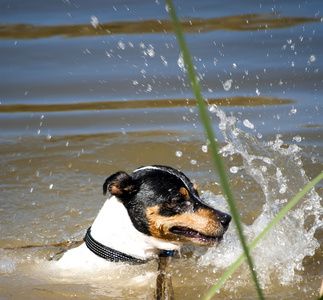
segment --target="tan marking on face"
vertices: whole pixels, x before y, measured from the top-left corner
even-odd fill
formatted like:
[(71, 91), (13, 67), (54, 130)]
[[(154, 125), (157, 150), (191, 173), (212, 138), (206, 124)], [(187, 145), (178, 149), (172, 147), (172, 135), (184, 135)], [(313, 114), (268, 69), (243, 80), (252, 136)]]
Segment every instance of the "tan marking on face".
[(121, 195), (122, 193), (120, 189), (120, 185), (118, 183), (114, 183), (112, 184), (108, 187), (109, 193), (111, 193), (113, 195)]
[(198, 185), (195, 183), (193, 183), (193, 187), (197, 192), (198, 190)]
[(171, 232), (170, 233), (170, 229), (175, 226), (178, 227), (183, 227), (192, 229), (204, 235), (209, 236), (222, 236), (223, 233), (221, 228), (219, 228), (219, 224), (213, 211), (203, 208), (194, 213), (185, 213), (176, 215), (169, 217), (162, 216), (158, 214), (159, 206), (156, 206), (148, 208), (146, 213), (147, 219), (150, 225), (149, 230), (152, 236), (157, 238), (162, 239), (173, 241), (177, 241), (185, 243), (194, 243), (194, 244), (211, 246), (215, 243), (208, 243), (202, 242), (196, 238), (194, 238), (178, 235)]
[(186, 188), (182, 187), (179, 192), (179, 193), (185, 197), (188, 197), (189, 195), (189, 193)]

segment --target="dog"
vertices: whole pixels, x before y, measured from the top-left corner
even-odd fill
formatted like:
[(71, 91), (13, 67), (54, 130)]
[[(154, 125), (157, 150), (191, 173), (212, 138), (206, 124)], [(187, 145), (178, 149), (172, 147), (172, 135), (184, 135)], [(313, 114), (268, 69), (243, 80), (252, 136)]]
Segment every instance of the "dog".
[(103, 194), (109, 193), (110, 195), (91, 226), (86, 233), (83, 244), (74, 249), (68, 250), (58, 262), (61, 266), (66, 267), (85, 265), (91, 266), (95, 264), (102, 266), (105, 262), (121, 262), (133, 264), (141, 264), (157, 257), (163, 251), (179, 250), (183, 244), (193, 244), (210, 247), (220, 242), (229, 225), (232, 217), (228, 214), (217, 210), (206, 204), (199, 197), (197, 185), (189, 180), (182, 172), (167, 166), (153, 165), (138, 168), (130, 174), (120, 171), (107, 178), (103, 185)]

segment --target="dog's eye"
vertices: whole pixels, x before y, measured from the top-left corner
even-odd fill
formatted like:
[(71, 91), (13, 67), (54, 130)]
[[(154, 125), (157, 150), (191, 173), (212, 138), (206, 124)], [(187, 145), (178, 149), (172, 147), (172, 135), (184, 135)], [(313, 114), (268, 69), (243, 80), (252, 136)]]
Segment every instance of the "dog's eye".
[(191, 205), (191, 201), (189, 201), (186, 197), (180, 196), (178, 196), (172, 199), (173, 204), (174, 203), (179, 204), (189, 205), (187, 206)]
[(176, 197), (172, 199), (172, 202), (178, 203), (182, 203), (186, 201), (185, 197), (181, 196), (176, 196)]

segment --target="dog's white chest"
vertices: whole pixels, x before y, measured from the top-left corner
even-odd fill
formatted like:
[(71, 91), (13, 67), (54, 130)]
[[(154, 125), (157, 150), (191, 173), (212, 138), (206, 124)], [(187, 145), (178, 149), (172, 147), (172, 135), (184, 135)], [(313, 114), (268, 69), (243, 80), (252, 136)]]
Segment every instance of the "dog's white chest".
[[(150, 259), (157, 256), (160, 250), (176, 250), (180, 248), (181, 244), (161, 240), (144, 234), (138, 231), (133, 225), (130, 219), (127, 211), (123, 204), (114, 196), (108, 198), (93, 223), (91, 232), (94, 239), (100, 243), (118, 251), (134, 257), (145, 260)], [(58, 262), (62, 267), (67, 268), (84, 266), (93, 267), (98, 264), (101, 265), (105, 263), (109, 264), (110, 262), (106, 261), (89, 250), (85, 244), (82, 245), (74, 249), (68, 251)]]

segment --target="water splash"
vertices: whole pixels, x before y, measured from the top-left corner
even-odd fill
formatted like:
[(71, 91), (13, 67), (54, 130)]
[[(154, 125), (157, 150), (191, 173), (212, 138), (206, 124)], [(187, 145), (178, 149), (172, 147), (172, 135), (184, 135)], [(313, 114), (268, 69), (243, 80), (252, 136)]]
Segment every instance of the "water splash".
[(180, 53), (179, 58), (178, 56), (177, 64), (181, 70), (181, 71), (185, 73), (186, 71), (184, 60), (183, 53)]
[[(296, 145), (283, 146), (283, 142), (279, 134), (274, 141), (260, 144), (254, 135), (245, 132), (237, 127), (237, 119), (233, 116), (228, 116), (219, 108), (212, 106), (209, 110), (220, 118), (219, 127), (224, 137), (226, 144), (221, 150), (223, 156), (228, 157), (239, 155), (242, 160), (242, 166), (236, 166), (233, 173), (242, 170), (256, 181), (262, 189), (265, 202), (261, 212), (252, 225), (243, 227), (249, 243), (261, 232), (276, 215), (309, 181), (307, 176), (302, 168), (301, 153), (301, 148)], [(256, 248), (253, 253), (256, 268), (263, 286), (269, 286), (273, 280), (277, 280), (283, 285), (289, 285), (302, 279), (296, 272), (303, 270), (303, 259), (307, 256), (313, 256), (319, 244), (314, 235), (316, 230), (323, 225), (321, 218), (323, 209), (320, 203), (321, 199), (314, 189), (304, 197), (293, 210), (288, 213)], [(224, 241), (218, 248), (211, 248), (200, 260), (200, 265), (216, 265), (216, 268), (227, 268), (241, 255), (242, 250), (232, 225)], [(206, 195), (210, 199), (214, 199), (214, 195)], [(217, 199), (217, 208), (219, 204)]]
[(91, 16), (91, 24), (94, 28), (98, 28), (99, 24), (99, 21), (97, 17), (95, 16)]
[(230, 80), (227, 80), (224, 82), (222, 84), (225, 91), (229, 91), (231, 89), (233, 80), (232, 79), (228, 79)]
[(243, 123), (245, 127), (252, 129), (254, 129), (254, 125), (247, 119), (243, 120)]

